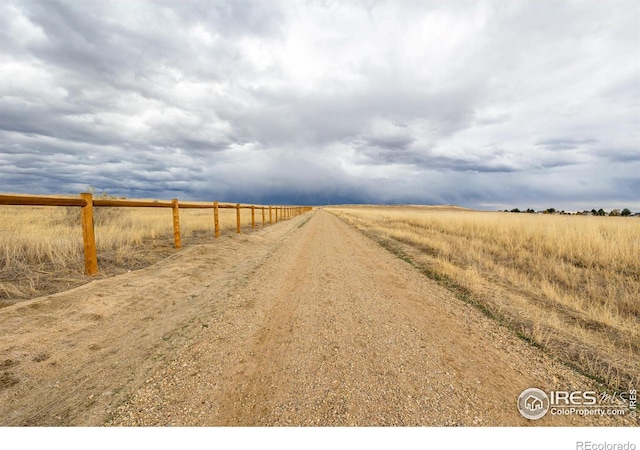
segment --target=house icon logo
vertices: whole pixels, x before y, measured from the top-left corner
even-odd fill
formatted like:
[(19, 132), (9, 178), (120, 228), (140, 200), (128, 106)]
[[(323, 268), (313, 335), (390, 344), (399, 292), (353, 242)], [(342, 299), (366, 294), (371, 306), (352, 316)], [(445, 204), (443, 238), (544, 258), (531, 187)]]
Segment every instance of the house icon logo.
[(528, 388), (522, 392), (518, 398), (518, 409), (522, 416), (531, 420), (536, 420), (542, 418), (547, 412), (549, 408), (549, 398), (545, 392), (537, 388)]
[(543, 402), (539, 398), (532, 395), (529, 395), (525, 400), (525, 408), (529, 410), (530, 411), (537, 411), (543, 408)]

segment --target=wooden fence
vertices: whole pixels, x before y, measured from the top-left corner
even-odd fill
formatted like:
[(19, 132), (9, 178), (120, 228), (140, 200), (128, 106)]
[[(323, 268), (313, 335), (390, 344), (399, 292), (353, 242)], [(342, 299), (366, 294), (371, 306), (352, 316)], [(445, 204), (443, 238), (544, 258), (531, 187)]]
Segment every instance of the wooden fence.
[(268, 209), (269, 224), (294, 217), (311, 210), (310, 206), (295, 206), (251, 205), (214, 202), (180, 202), (177, 198), (170, 201), (164, 200), (144, 200), (93, 198), (92, 193), (81, 193), (79, 197), (20, 195), (12, 195), (0, 194), (0, 205), (37, 206), (75, 206), (81, 208), (81, 219), (85, 265), (85, 273), (92, 276), (98, 272), (97, 255), (93, 216), (93, 207), (138, 207), (173, 208), (173, 224), (174, 248), (181, 248), (179, 209), (184, 208), (213, 209), (214, 233), (216, 238), (220, 237), (219, 209), (236, 209), (237, 233), (241, 233), (241, 209), (251, 209), (251, 227), (256, 228), (255, 213), (257, 209), (262, 215), (262, 226), (266, 226), (266, 213)]

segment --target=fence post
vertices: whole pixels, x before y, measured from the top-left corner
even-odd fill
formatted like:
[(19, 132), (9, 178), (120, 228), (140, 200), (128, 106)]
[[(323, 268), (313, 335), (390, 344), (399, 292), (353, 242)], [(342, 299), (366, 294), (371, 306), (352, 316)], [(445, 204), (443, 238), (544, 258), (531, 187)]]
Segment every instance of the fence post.
[(270, 224), (274, 223), (272, 221), (272, 207), (270, 204), (269, 209), (269, 224)]
[(255, 208), (253, 204), (251, 207), (251, 211), (252, 229), (256, 228), (255, 227)]
[(80, 197), (85, 200), (86, 204), (81, 207), (81, 218), (83, 237), (83, 242), (85, 265), (85, 273), (90, 276), (98, 273), (97, 257), (94, 226), (93, 219), (93, 202), (91, 193), (81, 193)]
[(236, 209), (237, 227), (237, 233), (241, 233), (241, 224), (240, 207), (240, 203), (236, 204)]
[(265, 224), (265, 208), (264, 206), (260, 209), (262, 209), (262, 225), (264, 228)]
[(219, 215), (218, 201), (214, 201), (214, 222), (215, 238), (219, 238), (220, 234)]
[(277, 225), (278, 221), (278, 214), (279, 208), (277, 207), (275, 207), (275, 222)]
[(174, 248), (178, 249), (181, 248), (180, 223), (179, 220), (179, 208), (178, 199), (172, 199), (173, 222), (174, 240)]

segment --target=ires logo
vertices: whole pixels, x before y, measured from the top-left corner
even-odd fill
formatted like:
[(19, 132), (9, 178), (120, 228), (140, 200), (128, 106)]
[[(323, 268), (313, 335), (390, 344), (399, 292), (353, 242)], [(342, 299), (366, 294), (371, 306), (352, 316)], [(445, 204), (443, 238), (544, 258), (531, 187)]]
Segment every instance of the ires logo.
[(552, 391), (549, 393), (550, 403), (553, 406), (565, 406), (572, 405), (570, 406), (596, 405), (598, 402), (598, 393), (594, 391)]
[(564, 391), (560, 390), (545, 392), (537, 388), (530, 388), (523, 391), (518, 398), (517, 406), (521, 415), (530, 420), (537, 420), (543, 417), (549, 412), (553, 415), (608, 416), (622, 416), (627, 414), (632, 418), (636, 416), (636, 390), (632, 389), (628, 392), (619, 392), (611, 393), (591, 391)]

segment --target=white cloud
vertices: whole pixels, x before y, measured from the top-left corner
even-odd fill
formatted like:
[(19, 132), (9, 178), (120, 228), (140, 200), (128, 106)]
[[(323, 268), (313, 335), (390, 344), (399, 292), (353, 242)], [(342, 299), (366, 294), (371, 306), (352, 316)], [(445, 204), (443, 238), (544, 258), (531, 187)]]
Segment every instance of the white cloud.
[(91, 184), (121, 195), (180, 195), (194, 199), (236, 195), (235, 200), (346, 201), (456, 202), (467, 206), (488, 205), (565, 208), (595, 200), (638, 209), (636, 174), (640, 171), (640, 12), (637, 2), (614, 3), (561, 1), (477, 2), (413, 1), (268, 2), (250, 1), (97, 3), (15, 2), (0, 5), (0, 163), (0, 190), (26, 189), (35, 192), (74, 191), (79, 184)]

